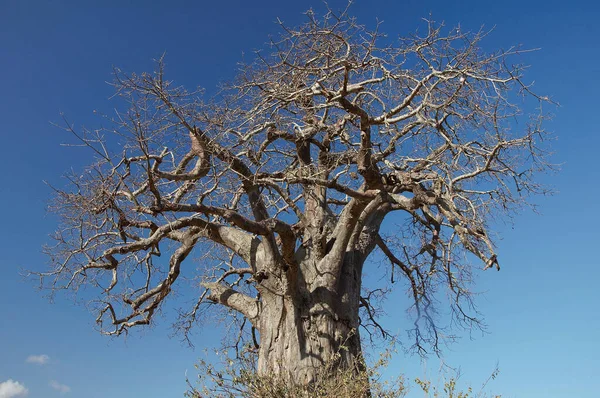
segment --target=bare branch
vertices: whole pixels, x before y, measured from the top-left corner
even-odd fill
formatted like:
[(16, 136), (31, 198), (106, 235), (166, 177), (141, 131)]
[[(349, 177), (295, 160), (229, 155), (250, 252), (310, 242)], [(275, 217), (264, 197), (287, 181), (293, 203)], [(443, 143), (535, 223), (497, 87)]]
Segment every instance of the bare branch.
[[(435, 352), (450, 334), (437, 320), (437, 307), (447, 302), (456, 324), (468, 327), (481, 327), (469, 287), (472, 269), (500, 268), (491, 227), (493, 218), (509, 216), (529, 205), (531, 195), (549, 192), (534, 179), (539, 172), (552, 169), (545, 144), (544, 115), (541, 111), (523, 123), (517, 95), (540, 104), (550, 99), (534, 93), (522, 76), (523, 67), (508, 60), (524, 51), (517, 48), (487, 54), (480, 47), (486, 32), (448, 31), (428, 20), (425, 33), (382, 44), (380, 30), (370, 31), (344, 13), (330, 12), (321, 19), (307, 12), (308, 23), (295, 29), (282, 25), (282, 36), (272, 39), (268, 53), (258, 52), (255, 61), (242, 67), (239, 76), (214, 97), (203, 101), (203, 90), (188, 91), (167, 80), (161, 58), (154, 73), (127, 74), (115, 69), (116, 110), (103, 130), (76, 129), (65, 119), (65, 127), (74, 137), (75, 145), (88, 148), (95, 159), (83, 172), (68, 174), (69, 187), (55, 188), (56, 198), (51, 208), (61, 219), (53, 247), (47, 248), (53, 268), (37, 276), (52, 290), (77, 289), (85, 284), (98, 290), (98, 321), (110, 324), (108, 333), (119, 334), (136, 325), (147, 325), (180, 282), (180, 271), (198, 254), (206, 255), (196, 267), (201, 285), (185, 328), (200, 318), (206, 303), (216, 303), (239, 312), (270, 343), (292, 339), (292, 333), (274, 334), (267, 327), (279, 328), (291, 319), (302, 324), (294, 326), (307, 342), (320, 341), (310, 336), (327, 319), (348, 331), (359, 327), (360, 307), (365, 322), (387, 335), (367, 294), (361, 293), (363, 264), (377, 246), (392, 265), (390, 283), (405, 282), (412, 304), (414, 347), (423, 353), (429, 345)], [(392, 236), (382, 237), (381, 224), (391, 212), (401, 213), (404, 222)], [(468, 261), (474, 257), (480, 260), (478, 268)], [(302, 357), (316, 361), (314, 351)], [(261, 353), (271, 349), (261, 341)]]

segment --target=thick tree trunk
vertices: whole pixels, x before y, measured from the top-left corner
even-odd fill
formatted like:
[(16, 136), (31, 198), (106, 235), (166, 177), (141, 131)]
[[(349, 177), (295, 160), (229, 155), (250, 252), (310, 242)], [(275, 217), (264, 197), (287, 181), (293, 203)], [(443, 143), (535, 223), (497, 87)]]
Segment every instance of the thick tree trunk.
[(349, 368), (359, 372), (364, 370), (359, 332), (359, 311), (362, 260), (351, 253), (346, 253), (343, 267), (335, 285), (329, 286), (325, 281), (330, 280), (319, 273), (319, 269), (329, 269), (328, 265), (308, 260), (302, 262), (298, 268), (296, 283), (291, 284), (287, 294), (279, 295), (262, 291), (262, 310), (259, 323), (260, 339), (258, 370), (260, 375), (278, 376), (298, 384), (307, 385), (326, 375), (327, 369)]

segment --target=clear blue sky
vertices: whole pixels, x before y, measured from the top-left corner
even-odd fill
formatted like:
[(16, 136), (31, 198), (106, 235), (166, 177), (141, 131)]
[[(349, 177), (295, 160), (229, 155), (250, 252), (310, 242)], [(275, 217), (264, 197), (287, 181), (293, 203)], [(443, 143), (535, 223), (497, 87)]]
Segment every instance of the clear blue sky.
[[(111, 109), (109, 85), (113, 65), (127, 71), (149, 71), (153, 60), (166, 51), (169, 77), (190, 88), (199, 85), (211, 90), (220, 81), (232, 78), (241, 55), (263, 46), (269, 34), (277, 34), (276, 16), (294, 26), (303, 21), (302, 12), (311, 6), (322, 9), (320, 1), (105, 1), (101, 2), (4, 0), (0, 2), (0, 109), (2, 165), (0, 181), (0, 270), (0, 384), (10, 379), (25, 386), (33, 398), (65, 396), (87, 398), (180, 397), (185, 389), (185, 372), (194, 377), (193, 365), (202, 352), (200, 348), (218, 344), (221, 333), (214, 325), (197, 333), (194, 352), (169, 335), (169, 312), (158, 326), (141, 330), (125, 339), (108, 339), (95, 332), (92, 315), (63, 296), (51, 304), (18, 275), (21, 268), (42, 268), (46, 261), (39, 251), (57, 221), (44, 211), (50, 192), (43, 180), (62, 185), (61, 174), (86, 163), (86, 151), (59, 146), (71, 138), (49, 124), (63, 112), (74, 122), (92, 127), (100, 124), (91, 111)], [(531, 66), (527, 75), (540, 93), (549, 94), (561, 104), (548, 128), (557, 135), (555, 160), (563, 164), (561, 174), (542, 177), (559, 191), (557, 196), (537, 199), (542, 215), (526, 213), (515, 219), (515, 224), (501, 227), (500, 253), (503, 271), (479, 274), (480, 308), (486, 316), (490, 334), (467, 336), (446, 352), (445, 362), (461, 368), (464, 380), (483, 381), (498, 362), (502, 372), (490, 387), (505, 397), (598, 397), (600, 393), (600, 307), (598, 238), (600, 182), (600, 130), (598, 122), (600, 83), (600, 4), (590, 1), (438, 1), (358, 0), (351, 10), (363, 24), (373, 25), (377, 16), (384, 21), (383, 30), (392, 36), (412, 32), (427, 15), (450, 26), (459, 23), (466, 29), (497, 26), (484, 44), (491, 50), (516, 44), (543, 49), (522, 59)], [(412, 377), (425, 373), (417, 358), (398, 355), (391, 367)], [(392, 330), (404, 331), (404, 311), (395, 312), (388, 305), (388, 325)], [(30, 355), (47, 355), (50, 359), (43, 364), (25, 361)], [(329, 1), (333, 9), (343, 7), (344, 1)]]

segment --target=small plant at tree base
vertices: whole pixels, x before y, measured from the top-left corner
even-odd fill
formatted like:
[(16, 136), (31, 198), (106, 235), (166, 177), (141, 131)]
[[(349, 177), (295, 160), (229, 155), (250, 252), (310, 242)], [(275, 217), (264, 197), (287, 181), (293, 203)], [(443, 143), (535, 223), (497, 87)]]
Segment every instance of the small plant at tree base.
[[(489, 381), (496, 378), (499, 372), (496, 368), (476, 394), (471, 386), (462, 391), (457, 386), (458, 377), (454, 375), (446, 379), (442, 386), (433, 385), (430, 381), (419, 378), (414, 379), (414, 388), (402, 375), (390, 380), (382, 380), (381, 374), (388, 366), (393, 351), (385, 350), (373, 364), (364, 372), (356, 372), (351, 369), (341, 369), (328, 363), (311, 385), (295, 384), (276, 375), (261, 375), (257, 373), (255, 353), (245, 349), (243, 354), (235, 359), (227, 357), (227, 352), (219, 352), (220, 362), (216, 364), (201, 360), (197, 366), (198, 377), (194, 384), (188, 379), (189, 391), (184, 395), (189, 398), (343, 398), (400, 398), (420, 395), (420, 391), (430, 398), (501, 398), (501, 395), (488, 395), (483, 392)], [(363, 366), (362, 362), (356, 366)]]
[[(198, 373), (197, 388), (188, 380), (190, 391), (185, 395), (190, 398), (206, 398), (210, 397), (225, 398), (247, 397), (252, 398), (322, 398), (361, 397), (400, 398), (406, 395), (403, 378), (399, 377), (392, 381), (379, 381), (379, 370), (387, 365), (388, 357), (387, 353), (381, 356), (378, 361), (363, 372), (358, 372), (351, 368), (341, 368), (337, 366), (336, 359), (322, 367), (311, 384), (293, 383), (279, 375), (261, 375), (257, 372), (255, 355), (247, 350), (242, 356), (235, 359), (227, 358), (221, 361), (219, 369), (206, 361), (202, 361), (197, 365)], [(364, 362), (354, 363), (354, 367), (365, 368)]]

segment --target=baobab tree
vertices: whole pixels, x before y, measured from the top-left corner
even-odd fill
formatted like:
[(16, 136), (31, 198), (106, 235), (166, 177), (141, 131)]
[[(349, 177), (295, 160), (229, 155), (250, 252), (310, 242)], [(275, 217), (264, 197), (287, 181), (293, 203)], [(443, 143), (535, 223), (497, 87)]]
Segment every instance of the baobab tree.
[[(477, 328), (480, 322), (472, 302), (470, 282), (473, 269), (500, 268), (489, 220), (525, 207), (531, 194), (545, 192), (533, 178), (548, 167), (543, 146), (542, 114), (523, 117), (516, 103), (529, 99), (539, 104), (549, 99), (535, 95), (522, 79), (522, 67), (511, 62), (521, 51), (517, 48), (489, 53), (479, 47), (485, 32), (467, 33), (425, 22), (425, 31), (396, 41), (367, 29), (345, 14), (317, 17), (309, 11), (307, 24), (294, 29), (282, 25), (282, 34), (240, 70), (238, 76), (212, 99), (203, 101), (201, 91), (188, 92), (165, 77), (162, 58), (153, 73), (131, 74), (115, 71), (116, 95), (126, 104), (110, 118), (111, 126), (102, 130), (69, 130), (94, 153), (95, 160), (83, 173), (71, 174), (69, 187), (57, 189), (52, 208), (61, 218), (55, 245), (47, 249), (53, 267), (40, 275), (43, 285), (53, 290), (93, 288), (98, 292), (94, 307), (102, 332), (117, 336), (136, 326), (149, 324), (180, 284), (181, 271), (197, 274), (197, 294), (179, 326), (187, 331), (217, 304), (242, 318), (254, 340), (259, 372), (309, 384), (325, 363), (361, 371), (361, 327), (373, 327), (386, 334), (375, 316), (373, 294), (362, 287), (363, 271), (376, 250), (386, 259), (385, 271), (395, 287), (406, 288), (411, 301), (411, 337), (416, 350), (438, 350), (442, 339), (436, 313), (447, 303), (454, 324)], [(401, 226), (386, 234), (381, 223), (393, 216)]]

